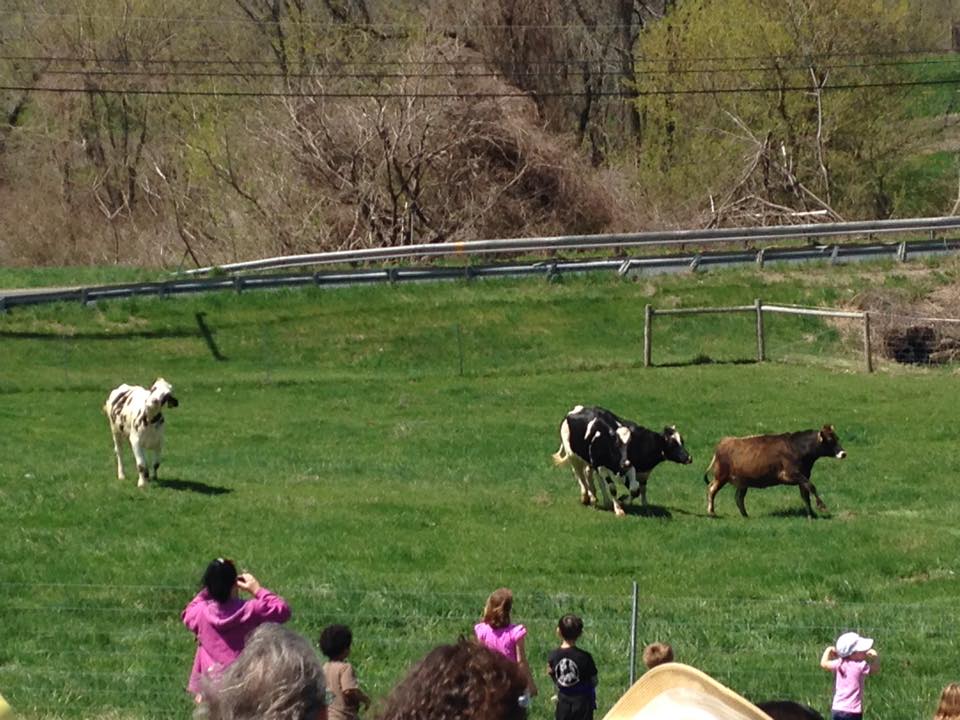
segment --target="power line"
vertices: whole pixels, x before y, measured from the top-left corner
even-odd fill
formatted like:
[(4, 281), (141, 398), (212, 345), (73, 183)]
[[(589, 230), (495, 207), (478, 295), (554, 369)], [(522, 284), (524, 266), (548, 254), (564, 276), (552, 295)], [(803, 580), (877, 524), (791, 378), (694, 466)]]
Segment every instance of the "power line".
[[(917, 50), (861, 52), (831, 52), (802, 55), (748, 55), (738, 56), (638, 57), (633, 59), (636, 64), (663, 64), (682, 65), (692, 63), (715, 63), (757, 61), (803, 63), (803, 69), (808, 68), (811, 61), (816, 59), (843, 58), (880, 58), (931, 55), (950, 59), (938, 61), (915, 61), (919, 64), (927, 62), (956, 62), (955, 54), (945, 49), (915, 49)], [(131, 65), (135, 64), (204, 65), (255, 65), (278, 66), (277, 59), (249, 59), (173, 58), (120, 58), (79, 56), (10, 54), (0, 56), (0, 60), (16, 61), (57, 62), (116, 64)], [(449, 60), (333, 60), (339, 66), (470, 66), (487, 67), (490, 63), (484, 60)], [(540, 57), (534, 60), (505, 64), (509, 66), (533, 66), (582, 64), (586, 62), (609, 62), (586, 57)]]
[[(788, 86), (774, 87), (766, 86), (706, 89), (636, 90), (631, 92), (621, 91), (602, 91), (590, 92), (575, 90), (561, 91), (443, 92), (415, 92), (367, 91), (237, 90), (161, 89), (105, 87), (90, 88), (31, 85), (0, 85), (0, 91), (69, 94), (91, 93), (142, 96), (175, 97), (274, 98), (351, 99), (450, 99), (473, 100), (503, 98), (554, 97), (626, 97), (681, 96), (811, 92), (810, 86)], [(930, 87), (960, 84), (960, 76), (946, 79), (862, 83), (845, 83), (823, 86), (818, 90), (825, 91)]]
[[(482, 72), (419, 72), (413, 73), (391, 72), (284, 72), (204, 70), (140, 70), (83, 68), (71, 69), (56, 68), (43, 70), (44, 74), (53, 75), (99, 77), (193, 78), (272, 79), (351, 79), (374, 80), (401, 79), (437, 79), (504, 78), (505, 72), (489, 70)], [(810, 67), (741, 66), (722, 68), (684, 68), (673, 70), (648, 70), (643, 72), (642, 76), (661, 75), (719, 74), (765, 72), (776, 70), (798, 72), (808, 72)], [(849, 69), (902, 68), (933, 64), (946, 65), (959, 65), (959, 57), (949, 60), (837, 64), (820, 66), (816, 69), (824, 72)], [(566, 76), (613, 77), (623, 77), (622, 69), (598, 69), (594, 71), (575, 69), (563, 71)], [(557, 72), (527, 72), (508, 73), (510, 78), (557, 78)]]

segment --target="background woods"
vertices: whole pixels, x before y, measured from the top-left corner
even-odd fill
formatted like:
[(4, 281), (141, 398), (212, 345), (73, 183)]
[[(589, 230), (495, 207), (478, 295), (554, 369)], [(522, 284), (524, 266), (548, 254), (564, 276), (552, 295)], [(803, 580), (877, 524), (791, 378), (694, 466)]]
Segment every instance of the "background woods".
[(477, 0), (460, 4), (364, 0), (235, 0), (231, 3), (128, 0), (13, 0), (0, 15), (0, 210), (6, 232), (0, 239), (0, 262), (7, 264), (124, 263), (171, 267), (224, 262), (258, 255), (475, 238), (707, 225), (749, 225), (815, 218), (846, 219), (948, 213), (957, 201), (956, 81), (960, 57), (950, 53), (951, 3), (833, 2), (570, 0)]

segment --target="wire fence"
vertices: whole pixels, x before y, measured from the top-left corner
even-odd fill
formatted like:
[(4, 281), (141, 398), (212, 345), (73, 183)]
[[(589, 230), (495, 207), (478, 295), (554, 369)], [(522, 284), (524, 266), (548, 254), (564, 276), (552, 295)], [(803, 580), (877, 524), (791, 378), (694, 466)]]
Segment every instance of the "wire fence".
[[(179, 613), (196, 588), (174, 586), (0, 582), (0, 621), (4, 628), (4, 644), (0, 654), (0, 686), (25, 716), (96, 716), (91, 708), (121, 707), (151, 717), (190, 717), (192, 707), (183, 689), (194, 649), (190, 634), (179, 624)], [(881, 639), (885, 662), (923, 664), (918, 658), (934, 656), (939, 667), (960, 661), (948, 602), (851, 602), (778, 597), (721, 598), (690, 595), (656, 597), (639, 593), (635, 636), (639, 646), (655, 640), (671, 642), (680, 660), (698, 666), (751, 698), (775, 697), (789, 687), (795, 696), (811, 701), (828, 695), (829, 677), (816, 666), (823, 647), (849, 627)], [(352, 656), (373, 696), (383, 698), (405, 669), (435, 645), (470, 633), (487, 588), (431, 593), (421, 591), (356, 588), (321, 589), (294, 585), (281, 590), (295, 608), (294, 629), (315, 639), (324, 623), (341, 621), (353, 627), (355, 642)], [(628, 663), (632, 629), (630, 588), (585, 596), (515, 588), (520, 605), (516, 619), (528, 626), (528, 654), (535, 669), (555, 641), (553, 630), (560, 614), (573, 611), (585, 617), (585, 645), (596, 656), (603, 680), (601, 704), (608, 707), (630, 683)], [(92, 599), (87, 607), (61, 605), (66, 595)], [(131, 612), (130, 604), (161, 599), (145, 613)], [(81, 624), (58, 616), (76, 610), (90, 614)], [(902, 706), (903, 698), (891, 689), (876, 697), (894, 699)], [(30, 618), (35, 613), (45, 616), (41, 631)], [(533, 716), (547, 716), (545, 704)], [(132, 617), (118, 624), (118, 614)], [(922, 667), (910, 670), (918, 678)]]

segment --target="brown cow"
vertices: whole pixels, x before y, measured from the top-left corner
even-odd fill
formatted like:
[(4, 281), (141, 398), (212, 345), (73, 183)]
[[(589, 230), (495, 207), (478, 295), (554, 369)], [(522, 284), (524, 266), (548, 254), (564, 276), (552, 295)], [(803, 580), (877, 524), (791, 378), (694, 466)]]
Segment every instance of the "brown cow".
[[(811, 518), (815, 516), (810, 501), (810, 493), (816, 498), (818, 508), (825, 513), (827, 509), (810, 480), (812, 468), (818, 458), (831, 456), (842, 460), (846, 455), (832, 425), (825, 425), (819, 430), (811, 430), (775, 435), (760, 435), (744, 437), (725, 437), (717, 444), (712, 460), (704, 475), (704, 482), (709, 482), (707, 493), (707, 513), (714, 517), (715, 494), (728, 482), (736, 487), (736, 502), (741, 515), (748, 517), (743, 501), (749, 487), (762, 488), (778, 484), (797, 485)], [(712, 467), (714, 471), (713, 481), (707, 479)]]

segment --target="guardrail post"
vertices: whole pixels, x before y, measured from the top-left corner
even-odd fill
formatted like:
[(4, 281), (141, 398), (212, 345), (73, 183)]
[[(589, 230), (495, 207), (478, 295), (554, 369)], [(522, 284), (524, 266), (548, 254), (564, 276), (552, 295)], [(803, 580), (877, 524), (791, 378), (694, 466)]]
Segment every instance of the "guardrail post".
[(763, 269), (765, 260), (764, 254), (766, 249), (762, 248), (757, 252), (756, 259), (756, 263), (759, 269)]
[(830, 265), (835, 265), (837, 262), (839, 251), (839, 245), (835, 244), (831, 252), (830, 261)]
[(755, 299), (756, 325), (757, 347), (757, 362), (764, 362), (765, 358), (765, 347), (764, 324), (762, 310), (762, 304), (760, 299)]
[(905, 240), (898, 245), (896, 257), (899, 262), (906, 262), (907, 256), (907, 244)]
[(234, 277), (233, 285), (235, 289), (238, 294), (242, 293), (243, 289), (243, 277), (238, 275)]
[(85, 306), (89, 303), (89, 294), (88, 289), (85, 287), (80, 289), (80, 303)]
[(652, 325), (653, 315), (653, 308), (648, 303), (645, 307), (644, 322), (644, 345), (643, 349), (644, 367), (651, 367), (651, 362)]
[(870, 323), (869, 312), (863, 312), (863, 330), (864, 352), (864, 359), (867, 372), (872, 373), (873, 369), (871, 343)]

